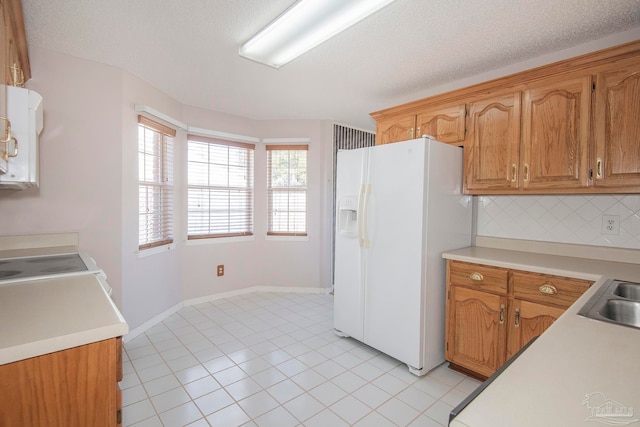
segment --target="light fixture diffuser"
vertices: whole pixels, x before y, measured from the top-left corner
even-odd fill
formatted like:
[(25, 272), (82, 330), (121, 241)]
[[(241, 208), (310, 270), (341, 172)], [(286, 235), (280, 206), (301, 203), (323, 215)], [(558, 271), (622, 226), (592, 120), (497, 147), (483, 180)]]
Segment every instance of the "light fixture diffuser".
[(240, 47), (239, 54), (244, 57), (273, 67), (278, 68), (372, 14), (395, 0), (299, 0), (275, 20), (260, 31)]

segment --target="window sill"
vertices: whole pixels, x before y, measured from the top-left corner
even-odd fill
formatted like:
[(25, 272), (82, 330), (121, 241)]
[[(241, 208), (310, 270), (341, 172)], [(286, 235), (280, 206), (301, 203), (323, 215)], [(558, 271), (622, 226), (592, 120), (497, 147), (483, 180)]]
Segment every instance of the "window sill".
[(271, 235), (267, 235), (266, 237), (265, 235), (265, 240), (272, 241), (308, 241), (309, 239), (308, 235), (306, 236), (283, 236)]
[(187, 240), (186, 243), (187, 246), (196, 246), (213, 244), (228, 243), (239, 242), (254, 241), (256, 236), (252, 235), (250, 236), (243, 236), (225, 237), (209, 238), (195, 239)]
[(168, 252), (174, 250), (176, 246), (175, 242), (170, 244), (150, 248), (141, 250), (138, 250), (136, 254), (138, 258), (142, 258), (154, 255), (156, 254)]

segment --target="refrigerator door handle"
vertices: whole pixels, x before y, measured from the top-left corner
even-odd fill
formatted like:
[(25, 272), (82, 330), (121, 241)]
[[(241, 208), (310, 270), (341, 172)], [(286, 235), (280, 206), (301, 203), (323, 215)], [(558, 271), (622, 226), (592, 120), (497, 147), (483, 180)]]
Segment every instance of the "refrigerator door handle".
[(362, 219), (363, 227), (363, 247), (368, 248), (370, 247), (370, 242), (368, 233), (368, 229), (367, 225), (368, 219), (369, 197), (371, 193), (371, 185), (367, 184), (364, 192), (363, 215)]

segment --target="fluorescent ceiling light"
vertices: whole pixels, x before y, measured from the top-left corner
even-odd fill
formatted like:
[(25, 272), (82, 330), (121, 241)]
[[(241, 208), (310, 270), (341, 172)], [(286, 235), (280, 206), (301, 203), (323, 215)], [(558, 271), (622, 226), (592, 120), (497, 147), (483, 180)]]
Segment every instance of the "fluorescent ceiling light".
[(395, 0), (299, 0), (273, 21), (240, 47), (239, 54), (244, 57), (273, 67), (278, 68), (360, 21)]

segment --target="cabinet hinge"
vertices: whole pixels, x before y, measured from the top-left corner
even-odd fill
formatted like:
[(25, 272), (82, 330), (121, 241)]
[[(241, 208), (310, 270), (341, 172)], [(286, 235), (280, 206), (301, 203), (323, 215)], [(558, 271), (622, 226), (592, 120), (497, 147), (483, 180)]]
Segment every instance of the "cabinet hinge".
[(450, 289), (447, 293), (447, 299), (450, 299)]
[(592, 180), (593, 178), (593, 169), (590, 169), (589, 172), (589, 180)]
[(121, 409), (120, 409), (116, 411), (116, 425), (120, 426), (122, 423), (122, 413)]
[(592, 82), (592, 92), (595, 92), (596, 87), (596, 83), (594, 82)]

